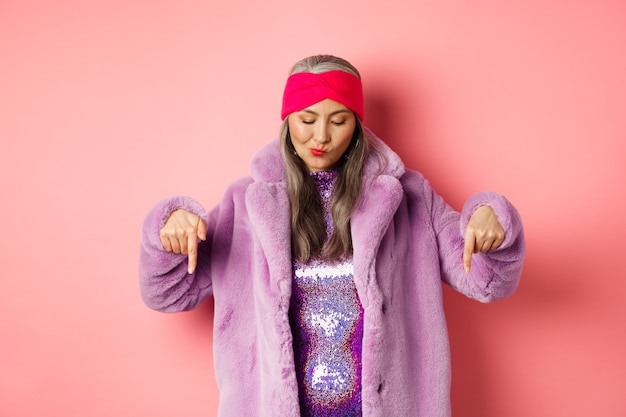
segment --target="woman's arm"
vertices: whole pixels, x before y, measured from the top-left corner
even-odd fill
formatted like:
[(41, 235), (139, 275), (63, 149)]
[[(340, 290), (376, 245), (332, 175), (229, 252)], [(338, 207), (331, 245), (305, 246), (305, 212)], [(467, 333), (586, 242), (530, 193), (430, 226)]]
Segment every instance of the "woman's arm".
[(522, 224), (519, 214), (510, 202), (500, 194), (489, 191), (479, 193), (471, 197), (465, 204), (461, 213), (455, 211), (443, 201), (432, 189), (432, 220), (437, 238), (443, 280), (457, 290), (471, 298), (484, 302), (488, 302), (506, 297), (512, 294), (518, 286), (525, 254), (525, 243)]
[(142, 297), (147, 306), (158, 311), (175, 312), (193, 309), (201, 303), (212, 292), (210, 271), (210, 261), (212, 228), (207, 214), (200, 204), (188, 197), (179, 196), (169, 198), (160, 202), (150, 212), (143, 223), (139, 263), (140, 288)]

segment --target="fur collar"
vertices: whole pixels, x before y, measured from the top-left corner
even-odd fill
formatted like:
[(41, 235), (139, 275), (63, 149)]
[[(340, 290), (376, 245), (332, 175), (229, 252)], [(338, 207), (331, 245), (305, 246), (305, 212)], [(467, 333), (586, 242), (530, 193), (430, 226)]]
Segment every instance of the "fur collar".
[[(249, 211), (253, 230), (265, 254), (270, 278), (268, 292), (274, 300), (278, 299), (279, 310), (287, 311), (291, 292), (291, 254), (289, 248), (290, 232), (289, 203), (286, 190), (285, 170), (280, 152), (278, 140), (274, 140), (254, 157), (251, 164), (251, 174), (254, 181), (249, 187), (246, 193), (246, 201)], [(400, 179), (406, 170), (399, 156), (367, 129), (366, 133), (377, 142), (387, 161), (384, 167), (380, 167), (378, 161), (370, 159), (366, 163), (362, 199), (356, 208), (351, 219), (354, 249), (355, 282), (363, 305), (380, 303), (379, 292), (373, 289), (377, 287), (374, 269), (374, 260), (383, 236), (387, 229), (404, 195)]]

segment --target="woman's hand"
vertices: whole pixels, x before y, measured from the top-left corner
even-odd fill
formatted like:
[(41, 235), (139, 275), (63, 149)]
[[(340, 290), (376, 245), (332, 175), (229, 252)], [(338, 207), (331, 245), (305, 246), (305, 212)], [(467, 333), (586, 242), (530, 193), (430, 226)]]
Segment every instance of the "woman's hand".
[(502, 243), (505, 237), (505, 233), (503, 228), (499, 222), (497, 216), (492, 208), (488, 206), (480, 206), (471, 216), (466, 228), (465, 235), (465, 241), (463, 257), (463, 264), (466, 272), (470, 272), (472, 254), (480, 252), (485, 253), (491, 250), (497, 249)]
[(173, 211), (161, 230), (159, 235), (161, 243), (166, 251), (178, 254), (188, 254), (188, 273), (193, 273), (197, 265), (198, 245), (198, 239), (202, 240), (206, 240), (207, 226), (205, 222), (198, 216), (183, 209)]

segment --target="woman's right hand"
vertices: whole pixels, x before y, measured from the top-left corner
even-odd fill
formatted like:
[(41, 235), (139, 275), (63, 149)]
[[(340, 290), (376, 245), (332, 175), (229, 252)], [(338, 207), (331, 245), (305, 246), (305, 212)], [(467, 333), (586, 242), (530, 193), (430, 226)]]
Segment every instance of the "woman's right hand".
[(188, 254), (188, 271), (190, 274), (194, 272), (197, 264), (198, 252), (198, 240), (206, 241), (207, 227), (205, 222), (197, 215), (182, 209), (176, 209), (170, 216), (161, 230), (159, 235), (161, 243), (166, 251), (178, 254)]

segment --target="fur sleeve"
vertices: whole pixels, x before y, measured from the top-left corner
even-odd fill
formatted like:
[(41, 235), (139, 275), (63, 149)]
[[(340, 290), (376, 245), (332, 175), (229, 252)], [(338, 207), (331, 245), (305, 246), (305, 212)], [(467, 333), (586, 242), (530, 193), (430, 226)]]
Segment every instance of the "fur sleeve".
[[(456, 212), (444, 202), (442, 198), (431, 190), (432, 200), (432, 219), (438, 242), (442, 279), (454, 288), (469, 297), (485, 303), (509, 296), (514, 292), (518, 285), (522, 270), (525, 253), (525, 243), (521, 219), (515, 207), (504, 197), (498, 193), (489, 191), (481, 192), (471, 197), (465, 204), (461, 213)], [(487, 205), (493, 208), (505, 232), (505, 239), (498, 249), (485, 254), (479, 253), (472, 256), (471, 272), (465, 273), (462, 262), (465, 229), (474, 210), (483, 205)]]
[[(179, 196), (166, 199), (157, 204), (149, 213), (144, 222), (141, 235), (141, 241), (139, 261), (139, 277), (141, 294), (146, 306), (156, 310), (166, 312), (175, 312), (193, 309), (211, 293), (210, 260), (211, 225), (208, 215), (199, 203), (188, 197)], [(187, 255), (169, 253), (164, 250), (159, 237), (159, 232), (173, 211), (180, 208), (187, 210), (200, 216), (208, 224), (207, 241), (200, 242), (198, 250), (198, 264), (195, 272), (191, 275), (187, 271)]]

